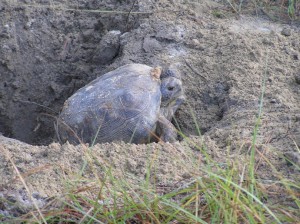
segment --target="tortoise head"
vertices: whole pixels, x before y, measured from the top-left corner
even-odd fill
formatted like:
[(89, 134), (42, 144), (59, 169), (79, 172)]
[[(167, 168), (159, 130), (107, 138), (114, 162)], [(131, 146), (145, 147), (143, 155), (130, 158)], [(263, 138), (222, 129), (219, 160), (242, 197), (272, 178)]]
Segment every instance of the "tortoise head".
[(162, 96), (161, 102), (161, 106), (166, 107), (179, 98), (184, 98), (184, 92), (182, 86), (181, 75), (179, 71), (176, 69), (170, 67), (162, 71), (161, 78), (161, 84), (160, 88)]

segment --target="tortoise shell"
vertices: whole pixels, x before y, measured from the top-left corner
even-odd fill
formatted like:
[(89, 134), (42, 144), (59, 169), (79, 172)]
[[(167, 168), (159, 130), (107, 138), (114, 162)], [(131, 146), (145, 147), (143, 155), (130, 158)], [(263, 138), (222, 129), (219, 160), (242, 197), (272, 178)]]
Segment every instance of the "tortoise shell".
[(155, 131), (158, 118), (160, 113), (161, 99), (162, 98), (160, 88), (161, 83), (160, 78), (161, 70), (157, 68), (156, 69), (142, 64), (130, 64), (121, 67), (104, 75), (99, 77), (87, 85), (80, 89), (66, 101), (60, 114), (58, 120), (58, 128), (59, 138), (63, 141), (67, 140), (71, 143), (77, 143), (81, 142), (93, 144), (103, 142), (121, 141), (135, 143), (147, 143)]

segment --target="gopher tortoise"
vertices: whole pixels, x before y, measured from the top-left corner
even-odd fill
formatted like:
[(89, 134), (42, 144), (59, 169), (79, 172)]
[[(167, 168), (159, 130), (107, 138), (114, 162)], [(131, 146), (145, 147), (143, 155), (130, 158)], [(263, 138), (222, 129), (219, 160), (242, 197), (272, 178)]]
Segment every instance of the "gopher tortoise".
[(57, 120), (57, 129), (58, 137), (61, 142), (68, 141), (73, 144), (83, 143), (87, 143), (91, 144), (116, 141), (121, 141), (139, 144), (160, 140), (167, 142), (172, 142), (176, 140), (177, 132), (171, 121), (177, 108), (181, 105), (184, 99), (181, 77), (178, 71), (170, 67), (163, 70), (160, 67), (154, 68), (141, 64), (128, 64), (105, 74), (99, 77), (84, 87), (80, 89), (66, 101), (60, 114)]

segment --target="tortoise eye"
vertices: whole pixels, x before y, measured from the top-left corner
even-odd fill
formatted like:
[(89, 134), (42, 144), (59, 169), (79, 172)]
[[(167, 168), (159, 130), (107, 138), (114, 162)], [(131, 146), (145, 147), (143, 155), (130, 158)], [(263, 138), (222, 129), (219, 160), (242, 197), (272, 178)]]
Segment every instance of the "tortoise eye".
[(170, 91), (174, 90), (174, 87), (168, 87), (169, 92)]

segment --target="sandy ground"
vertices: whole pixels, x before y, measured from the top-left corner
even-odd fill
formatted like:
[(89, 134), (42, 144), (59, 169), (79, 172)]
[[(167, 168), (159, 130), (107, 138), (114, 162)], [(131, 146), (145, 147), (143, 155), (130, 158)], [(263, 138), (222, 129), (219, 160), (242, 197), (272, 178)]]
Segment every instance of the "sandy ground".
[[(0, 3), (1, 17), (2, 23), (0, 27), (0, 73), (1, 77), (0, 90), (0, 130), (3, 134), (0, 139), (0, 197), (12, 197), (25, 205), (28, 201), (28, 197), (9, 159), (13, 161), (42, 206), (45, 198), (64, 194), (66, 180), (76, 180), (76, 175), (82, 167), (87, 147), (57, 144), (54, 137), (53, 119), (61, 108), (64, 101), (78, 89), (96, 77), (127, 63), (143, 63), (152, 66), (174, 63), (182, 70), (187, 101), (179, 110), (175, 117), (180, 129), (189, 138), (173, 144), (154, 143), (147, 145), (135, 145), (116, 143), (96, 145), (91, 150), (100, 163), (96, 168), (100, 175), (104, 173), (103, 167), (113, 167), (114, 175), (125, 175), (129, 181), (140, 182), (144, 180), (147, 164), (151, 163), (156, 169), (152, 171), (157, 183), (172, 186), (191, 177), (192, 171), (206, 165), (201, 154), (189, 141), (196, 142), (200, 147), (206, 145), (208, 151), (216, 161), (222, 162), (229, 158), (233, 160), (246, 161), (249, 157), (249, 151), (260, 103), (261, 90), (265, 88), (261, 121), (256, 146), (258, 152), (256, 169), (258, 178), (264, 180), (274, 179), (275, 175), (266, 164), (261, 155), (265, 156), (285, 177), (299, 180), (299, 172), (285, 162), (284, 156), (289, 156), (296, 164), (300, 164), (299, 154), (296, 145), (300, 145), (300, 31), (299, 26), (273, 22), (266, 18), (248, 15), (238, 17), (230, 16), (216, 18), (212, 12), (221, 7), (218, 3), (205, 0), (195, 3), (185, 4), (166, 0), (155, 4), (151, 1), (144, 1), (133, 6), (112, 1), (102, 6), (99, 0), (85, 5), (84, 1), (69, 2), (52, 1), (59, 6), (45, 7), (42, 2), (30, 7), (30, 1), (17, 5), (5, 1)], [(115, 10), (131, 10), (143, 14), (110, 14), (73, 10), (60, 10), (66, 8), (87, 9), (104, 8)], [(87, 168), (86, 177), (92, 176), (93, 172)], [(2, 203), (0, 207), (2, 211), (10, 209)], [(277, 200), (284, 200), (278, 196)]]

